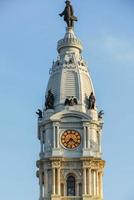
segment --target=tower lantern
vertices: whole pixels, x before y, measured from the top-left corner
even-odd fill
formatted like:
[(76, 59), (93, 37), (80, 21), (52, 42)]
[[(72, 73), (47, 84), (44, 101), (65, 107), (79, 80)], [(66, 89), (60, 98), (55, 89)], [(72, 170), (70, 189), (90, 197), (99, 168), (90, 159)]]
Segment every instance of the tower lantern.
[(74, 16), (74, 10), (69, 0), (66, 1), (66, 6), (63, 12), (58, 15), (63, 16), (67, 24), (66, 32), (64, 38), (58, 41), (57, 47), (58, 55), (56, 61), (53, 62), (48, 83), (46, 90), (44, 106), (43, 111), (38, 110), (38, 138), (40, 142), (40, 157), (37, 163), (37, 177), (39, 178), (40, 194), (39, 200), (103, 200), (103, 174), (105, 162), (102, 158), (101, 144), (102, 128), (103, 123), (102, 116), (103, 112), (97, 110), (95, 93), (88, 67), (82, 56), (83, 47), (81, 42), (75, 34), (73, 29), (75, 20), (76, 22), (78, 18)]

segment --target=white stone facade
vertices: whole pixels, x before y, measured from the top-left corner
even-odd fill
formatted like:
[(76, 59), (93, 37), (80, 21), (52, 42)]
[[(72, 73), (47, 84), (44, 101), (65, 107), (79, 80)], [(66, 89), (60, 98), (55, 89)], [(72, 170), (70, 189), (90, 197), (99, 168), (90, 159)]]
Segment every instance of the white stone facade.
[[(94, 90), (90, 75), (86, 64), (81, 55), (83, 47), (81, 43), (74, 33), (72, 28), (68, 28), (65, 35), (64, 39), (60, 40), (57, 47), (58, 53), (57, 59), (54, 63), (50, 72), (50, 76), (46, 92), (46, 96), (50, 89), (54, 95), (54, 109), (44, 109), (42, 119), (38, 119), (38, 138), (40, 141), (41, 148), (40, 153), (40, 158), (37, 162), (38, 171), (37, 172), (37, 177), (39, 178), (40, 192), (40, 200), (63, 200), (80, 200), (84, 199), (95, 200), (103, 200), (103, 183), (102, 179), (104, 166), (105, 162), (101, 158), (102, 154), (101, 149), (101, 141), (102, 119), (98, 118), (98, 112), (96, 108), (88, 110), (88, 99), (90, 95)], [(67, 130), (72, 130), (77, 131), (80, 135), (81, 141), (78, 147), (71, 149), (65, 147), (61, 141), (61, 135)], [(78, 105), (69, 106), (65, 106), (65, 98), (75, 97), (78, 101)], [(71, 180), (69, 183), (69, 177), (71, 177), (73, 181), (72, 180), (73, 195), (69, 195), (69, 188), (71, 191)]]

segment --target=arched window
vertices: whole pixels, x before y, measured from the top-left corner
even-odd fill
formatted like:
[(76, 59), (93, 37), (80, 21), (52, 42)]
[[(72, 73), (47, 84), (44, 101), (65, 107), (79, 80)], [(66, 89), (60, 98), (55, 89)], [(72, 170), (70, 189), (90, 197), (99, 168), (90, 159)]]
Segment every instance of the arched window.
[(70, 175), (67, 179), (67, 196), (75, 196), (75, 177), (71, 175), (71, 177)]

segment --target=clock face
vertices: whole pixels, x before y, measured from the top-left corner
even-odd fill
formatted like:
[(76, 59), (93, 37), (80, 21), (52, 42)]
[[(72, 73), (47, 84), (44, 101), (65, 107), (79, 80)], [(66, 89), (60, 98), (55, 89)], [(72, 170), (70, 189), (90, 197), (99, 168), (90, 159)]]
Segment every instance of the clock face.
[(61, 137), (61, 142), (64, 146), (65, 147), (71, 149), (73, 149), (79, 146), (81, 142), (81, 138), (80, 133), (74, 130), (68, 130), (64, 132)]

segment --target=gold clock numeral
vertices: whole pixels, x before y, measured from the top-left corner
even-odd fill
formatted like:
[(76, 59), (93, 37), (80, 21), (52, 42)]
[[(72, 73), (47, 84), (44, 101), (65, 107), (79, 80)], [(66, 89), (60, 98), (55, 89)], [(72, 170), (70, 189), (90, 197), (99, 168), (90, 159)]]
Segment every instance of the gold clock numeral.
[(74, 131), (72, 131), (72, 134), (76, 132)]

